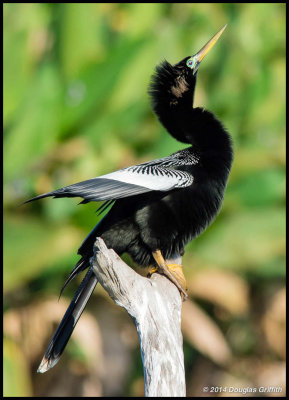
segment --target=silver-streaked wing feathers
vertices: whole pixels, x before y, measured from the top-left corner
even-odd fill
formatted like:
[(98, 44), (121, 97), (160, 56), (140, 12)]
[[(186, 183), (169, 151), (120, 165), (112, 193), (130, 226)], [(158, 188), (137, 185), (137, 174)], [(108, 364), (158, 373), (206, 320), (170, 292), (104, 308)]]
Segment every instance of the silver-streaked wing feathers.
[(81, 197), (88, 201), (101, 201), (113, 199), (118, 199), (144, 193), (151, 191), (167, 191), (176, 188), (188, 187), (193, 181), (193, 177), (189, 173), (181, 171), (168, 169), (157, 167), (146, 167), (134, 171), (128, 168), (85, 181), (74, 184), (51, 193), (54, 197)]
[(179, 170), (175, 170), (167, 168), (163, 168), (159, 166), (149, 166), (140, 166), (130, 167), (108, 174), (104, 175), (100, 178), (111, 180), (141, 187), (147, 189), (146, 191), (165, 191), (181, 187), (185, 187), (193, 183), (193, 178), (191, 174)]
[(198, 163), (198, 159), (190, 154), (191, 158), (188, 158), (188, 151), (184, 150), (170, 156), (129, 167), (107, 174), (71, 185), (33, 198), (27, 201), (27, 202), (50, 196), (59, 197), (80, 197), (84, 199), (83, 203), (91, 201), (101, 201), (119, 199), (144, 193), (152, 191), (167, 191), (178, 188), (183, 188), (189, 186), (193, 183), (193, 176), (189, 173), (184, 171), (173, 169), (184, 165), (192, 165)]

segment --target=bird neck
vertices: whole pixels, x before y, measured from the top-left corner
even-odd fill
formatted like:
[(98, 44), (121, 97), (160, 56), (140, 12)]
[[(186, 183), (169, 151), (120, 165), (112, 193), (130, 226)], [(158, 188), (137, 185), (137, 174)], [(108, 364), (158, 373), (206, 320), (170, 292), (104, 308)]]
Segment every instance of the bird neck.
[(162, 124), (173, 137), (179, 141), (192, 145), (197, 148), (202, 152), (218, 152), (226, 151), (231, 152), (231, 142), (230, 137), (218, 119), (210, 112), (198, 107), (193, 109), (193, 101), (196, 82), (196, 75), (184, 78), (175, 67), (165, 61), (156, 68), (156, 74), (153, 76), (149, 91), (152, 99), (152, 107)]
[(186, 137), (186, 128), (188, 116), (191, 114), (195, 87), (196, 77), (193, 77), (192, 82), (189, 83), (185, 77), (180, 74), (177, 68), (165, 61), (157, 67), (155, 75), (152, 78), (149, 91), (152, 101), (152, 107), (162, 124), (175, 139), (184, 143), (191, 143), (191, 140)]

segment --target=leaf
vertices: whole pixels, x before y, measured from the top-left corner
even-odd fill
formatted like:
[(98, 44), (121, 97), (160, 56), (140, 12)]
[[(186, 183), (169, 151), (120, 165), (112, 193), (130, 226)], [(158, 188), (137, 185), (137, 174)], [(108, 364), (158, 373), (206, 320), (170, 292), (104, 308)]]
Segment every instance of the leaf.
[[(82, 125), (86, 126), (87, 123), (95, 118), (101, 112), (101, 108), (110, 97), (121, 75), (133, 57), (137, 54), (139, 47), (143, 45), (146, 40), (142, 38), (134, 40), (124, 39), (114, 48), (113, 52), (108, 53), (106, 59), (99, 62), (91, 62), (85, 66), (74, 80), (68, 83), (67, 89), (66, 106), (64, 112), (63, 132), (67, 132), (70, 129), (79, 129)], [(73, 103), (73, 89), (77, 92), (83, 91), (79, 102)]]
[(3, 23), (3, 38), (4, 62), (3, 66), (4, 70), (4, 79), (3, 83), (4, 89), (4, 125), (5, 127), (15, 119), (15, 113), (20, 110), (24, 100), (35, 78), (34, 71), (39, 60), (49, 45), (48, 25), (50, 16), (46, 7), (40, 4), (34, 3), (30, 4), (5, 4), (3, 7), (4, 14)]
[(232, 201), (234, 199), (235, 203), (240, 204), (246, 207), (259, 207), (270, 206), (275, 203), (276, 204), (280, 203), (285, 200), (285, 174), (283, 170), (275, 168), (265, 169), (248, 173), (231, 183), (227, 191), (228, 201)]
[(241, 212), (236, 212), (212, 225), (197, 244), (194, 249), (194, 253), (198, 258), (198, 264), (203, 267), (205, 264), (225, 268), (249, 270), (258, 273), (263, 273), (262, 268), (266, 266), (270, 266), (269, 261), (281, 257), (283, 258), (283, 271), (275, 271), (279, 274), (285, 275), (285, 266), (284, 262), (285, 250), (285, 211), (281, 208), (276, 208), (271, 207), (255, 210), (248, 210)]
[(286, 359), (286, 293), (285, 288), (282, 288), (276, 292), (272, 298), (271, 298), (264, 316), (262, 320), (262, 325), (266, 335), (267, 340), (270, 346), (282, 359)]
[(55, 66), (51, 64), (47, 64), (37, 71), (36, 76), (26, 96), (26, 102), (18, 113), (17, 118), (5, 138), (4, 145), (4, 179), (10, 180), (28, 173), (30, 167), (55, 145), (59, 134), (62, 112), (62, 97), (61, 87), (58, 74)]
[(5, 291), (11, 290), (15, 288), (19, 285), (24, 285), (28, 280), (37, 275), (50, 264), (57, 261), (62, 257), (72, 252), (76, 254), (76, 250), (81, 242), (81, 238), (77, 229), (73, 227), (59, 226), (55, 224), (44, 224), (43, 220), (36, 220), (23, 218), (17, 217), (6, 217), (4, 221), (4, 266), (4, 283)]
[(209, 268), (204, 270), (199, 270), (195, 272), (190, 276), (190, 280), (188, 282), (189, 291), (194, 296), (211, 302), (220, 306), (235, 316), (241, 315), (248, 311), (249, 305), (249, 290), (248, 283), (234, 272), (230, 271), (218, 270)]
[(188, 341), (202, 353), (218, 364), (225, 365), (230, 361), (232, 355), (229, 347), (222, 333), (215, 322), (198, 306), (190, 300), (188, 300), (183, 304), (182, 315), (182, 329), (185, 339)]
[(28, 397), (33, 396), (32, 385), (30, 375), (29, 366), (25, 358), (20, 346), (8, 338), (4, 338), (3, 349), (4, 349), (3, 368), (4, 375), (3, 376), (3, 393), (5, 397)]

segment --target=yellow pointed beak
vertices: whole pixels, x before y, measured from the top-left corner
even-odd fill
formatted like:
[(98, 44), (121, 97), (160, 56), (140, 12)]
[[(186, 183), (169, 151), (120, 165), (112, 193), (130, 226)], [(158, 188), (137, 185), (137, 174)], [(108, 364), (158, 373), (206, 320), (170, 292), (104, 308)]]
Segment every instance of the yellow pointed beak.
[(200, 51), (195, 54), (194, 57), (199, 65), (199, 63), (200, 63), (205, 56), (212, 48), (216, 43), (223, 32), (227, 26), (227, 24), (223, 26), (220, 31), (216, 34), (202, 47)]

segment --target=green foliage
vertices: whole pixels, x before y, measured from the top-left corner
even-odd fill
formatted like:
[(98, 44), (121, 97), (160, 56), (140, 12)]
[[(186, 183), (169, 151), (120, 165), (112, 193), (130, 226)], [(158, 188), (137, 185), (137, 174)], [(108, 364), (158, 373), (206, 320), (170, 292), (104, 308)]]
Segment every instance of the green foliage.
[[(173, 63), (195, 52), (224, 24), (228, 26), (221, 39), (200, 68), (194, 104), (212, 110), (223, 122), (234, 138), (235, 160), (222, 210), (215, 223), (199, 238), (188, 246), (184, 262), (187, 278), (195, 269), (212, 267), (233, 271), (247, 278), (258, 276), (269, 285), (272, 278), (284, 281), (285, 233), (285, 5), (276, 3), (244, 4), (231, 3), (181, 4), (55, 3), (5, 4), (4, 8), (4, 294), (9, 296), (9, 310), (13, 310), (13, 297), (48, 271), (57, 278), (58, 270), (52, 266), (59, 262), (65, 263), (67, 273), (71, 268), (71, 255), (99, 219), (94, 212), (98, 205), (76, 206), (77, 202), (70, 199), (44, 200), (40, 203), (16, 207), (23, 201), (35, 195), (135, 163), (167, 155), (183, 147), (165, 132), (150, 109), (147, 87), (156, 64), (166, 58)], [(31, 396), (30, 378), (19, 378), (28, 375), (28, 364), (18, 355), (19, 348), (7, 339), (5, 366), (6, 396)], [(248, 342), (255, 342), (249, 331)], [(58, 292), (61, 287), (53, 287), (51, 291)]]
[(19, 346), (11, 340), (4, 339), (4, 345), (3, 367), (4, 377), (3, 375), (4, 384), (3, 393), (5, 397), (30, 397), (32, 394), (32, 386), (25, 359), (21, 350), (21, 346)]

